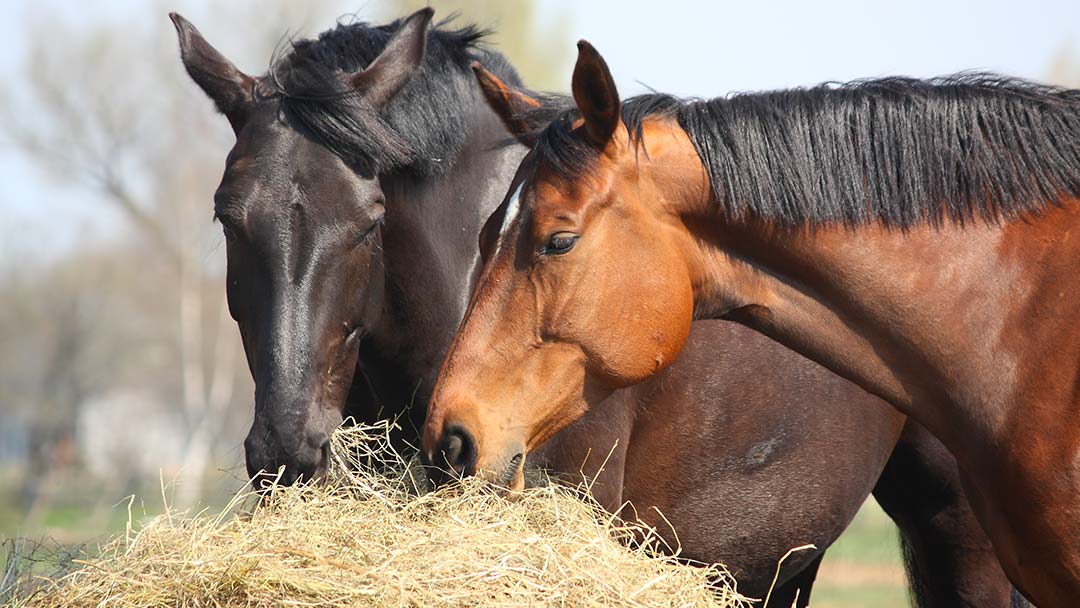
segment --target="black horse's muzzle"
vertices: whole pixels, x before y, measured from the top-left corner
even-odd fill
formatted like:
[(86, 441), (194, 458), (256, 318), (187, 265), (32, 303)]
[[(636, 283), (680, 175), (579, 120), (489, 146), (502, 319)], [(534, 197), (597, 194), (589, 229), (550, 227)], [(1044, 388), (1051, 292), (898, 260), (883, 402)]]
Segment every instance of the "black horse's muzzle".
[(254, 425), (244, 443), (247, 471), (255, 490), (265, 491), (274, 484), (289, 485), (304, 481), (319, 481), (325, 476), (329, 459), (329, 435), (321, 432), (306, 433), (301, 430), (292, 435), (286, 435), (283, 442), (279, 437), (279, 433), (268, 430), (259, 433)]

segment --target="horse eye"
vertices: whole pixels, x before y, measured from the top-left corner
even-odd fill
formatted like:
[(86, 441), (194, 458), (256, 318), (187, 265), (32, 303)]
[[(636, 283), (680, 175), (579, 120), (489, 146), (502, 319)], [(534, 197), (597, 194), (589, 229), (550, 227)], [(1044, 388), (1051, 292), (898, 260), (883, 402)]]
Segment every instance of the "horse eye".
[(384, 218), (381, 216), (376, 220), (360, 235), (355, 244), (358, 247), (366, 243), (369, 238), (377, 231), (375, 230), (382, 226), (384, 222)]
[(564, 254), (571, 250), (580, 236), (570, 232), (559, 232), (552, 235), (542, 251), (543, 254), (559, 255)]

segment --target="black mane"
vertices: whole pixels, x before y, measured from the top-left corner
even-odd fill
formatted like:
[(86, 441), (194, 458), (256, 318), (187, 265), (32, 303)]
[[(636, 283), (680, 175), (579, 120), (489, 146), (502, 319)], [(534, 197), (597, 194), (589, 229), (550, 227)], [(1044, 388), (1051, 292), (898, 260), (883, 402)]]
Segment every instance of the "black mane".
[(462, 107), (482, 102), (469, 64), (478, 60), (508, 82), (520, 85), (520, 78), (503, 56), (480, 45), (486, 32), (473, 25), (448, 30), (446, 20), (429, 30), (424, 60), (420, 70), (384, 108), (377, 112), (355, 91), (343, 84), (341, 75), (364, 69), (378, 56), (403, 20), (379, 26), (362, 23), (340, 24), (315, 38), (295, 41), (286, 55), (276, 54), (264, 82), (270, 91), (265, 97), (278, 100), (283, 118), (294, 128), (315, 139), (351, 165), (379, 173), (400, 170), (426, 176), (441, 174), (451, 166), (469, 134)]
[[(724, 211), (738, 217), (752, 215), (787, 226), (835, 223), (858, 225), (873, 221), (903, 228), (924, 222), (937, 226), (946, 219), (961, 223), (977, 219), (990, 222), (1008, 221), (1080, 195), (1080, 92), (989, 74), (963, 74), (930, 80), (887, 78), (764, 93), (742, 94), (710, 100), (682, 100), (665, 94), (648, 94), (623, 101), (622, 115), (634, 141), (640, 145), (643, 121), (650, 116), (674, 118), (691, 139), (709, 175), (712, 189)], [(535, 154), (561, 171), (572, 175), (587, 169), (598, 151), (571, 132), (577, 111), (565, 108), (538, 137)]]

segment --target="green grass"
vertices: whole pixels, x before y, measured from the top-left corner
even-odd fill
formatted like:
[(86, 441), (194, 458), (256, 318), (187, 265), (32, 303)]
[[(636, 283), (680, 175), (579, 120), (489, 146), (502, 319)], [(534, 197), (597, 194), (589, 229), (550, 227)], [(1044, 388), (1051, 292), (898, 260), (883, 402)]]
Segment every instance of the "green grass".
[[(39, 490), (41, 497), (32, 507), (20, 501), (20, 478), (9, 471), (0, 471), (0, 539), (21, 538), (32, 540), (49, 539), (63, 545), (96, 544), (124, 531), (129, 521), (129, 503), (132, 523), (137, 524), (163, 512), (164, 506), (161, 488), (150, 484), (136, 487), (105, 487), (100, 483), (76, 474), (57, 476)], [(209, 499), (202, 505), (211, 508), (223, 506), (238, 486), (228, 480), (208, 489)]]
[(852, 608), (870, 606), (877, 608), (908, 608), (909, 604), (896, 527), (875, 502), (870, 500), (863, 507), (850, 526), (827, 552), (815, 584), (811, 606), (815, 608)]
[(865, 607), (886, 608), (906, 608), (910, 606), (905, 589), (887, 585), (856, 585), (848, 587), (819, 585), (815, 587), (811, 605), (815, 608), (861, 608)]

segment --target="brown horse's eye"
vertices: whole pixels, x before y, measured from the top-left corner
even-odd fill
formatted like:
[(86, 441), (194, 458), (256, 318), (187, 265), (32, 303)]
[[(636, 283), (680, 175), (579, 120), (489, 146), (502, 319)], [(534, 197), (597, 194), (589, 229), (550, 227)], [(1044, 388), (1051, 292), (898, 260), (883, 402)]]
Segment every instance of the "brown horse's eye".
[(541, 252), (546, 255), (559, 255), (564, 254), (571, 250), (580, 236), (570, 232), (559, 232), (552, 235)]

